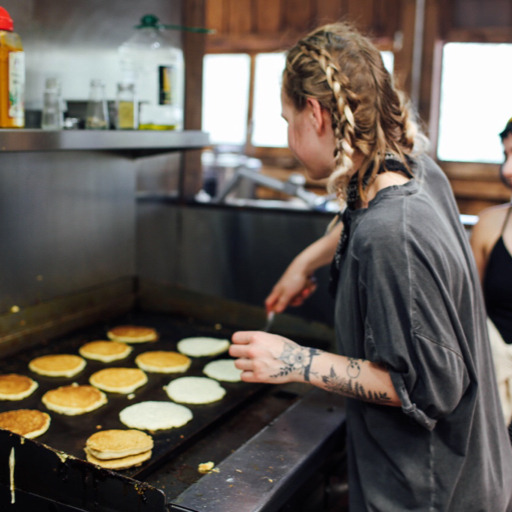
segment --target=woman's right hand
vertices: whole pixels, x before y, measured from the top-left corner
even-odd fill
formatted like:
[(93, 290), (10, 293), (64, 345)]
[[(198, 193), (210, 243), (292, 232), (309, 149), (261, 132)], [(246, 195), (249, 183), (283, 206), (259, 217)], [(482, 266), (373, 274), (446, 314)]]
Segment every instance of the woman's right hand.
[(265, 300), (265, 306), (267, 311), (273, 311), (277, 313), (281, 313), (289, 306), (301, 306), (307, 298), (316, 290), (317, 286), (316, 280), (313, 275), (309, 275), (301, 270), (295, 268), (293, 261), (273, 288), (271, 292)]
[(341, 221), (331, 229), (328, 233), (317, 240), (310, 245), (294, 258), (265, 300), (265, 305), (267, 312), (273, 311), (277, 313), (281, 313), (289, 306), (300, 306), (317, 289), (317, 284), (313, 274), (317, 269), (330, 263), (334, 255), (338, 241), (341, 235), (342, 226)]

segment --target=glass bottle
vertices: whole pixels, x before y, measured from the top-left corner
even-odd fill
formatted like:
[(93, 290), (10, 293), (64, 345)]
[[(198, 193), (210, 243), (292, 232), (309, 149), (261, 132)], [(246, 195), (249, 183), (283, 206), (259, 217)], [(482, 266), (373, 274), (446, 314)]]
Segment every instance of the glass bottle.
[(107, 104), (105, 97), (105, 85), (102, 80), (92, 79), (90, 85), (90, 93), (86, 111), (86, 121), (85, 125), (86, 129), (101, 129), (105, 130), (109, 128), (109, 118)]
[(63, 105), (61, 95), (61, 88), (60, 81), (55, 77), (46, 78), (45, 89), (43, 97), (43, 107), (41, 123), (41, 128), (45, 130), (59, 130), (63, 128)]
[(135, 96), (135, 84), (128, 82), (121, 82), (117, 84), (117, 97), (116, 99), (117, 121), (116, 125), (118, 129), (135, 129), (138, 127), (137, 112)]

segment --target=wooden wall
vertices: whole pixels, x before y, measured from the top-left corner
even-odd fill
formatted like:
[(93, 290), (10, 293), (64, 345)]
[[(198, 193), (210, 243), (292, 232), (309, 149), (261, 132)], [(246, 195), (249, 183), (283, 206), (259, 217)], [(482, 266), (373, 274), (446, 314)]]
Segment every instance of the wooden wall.
[[(373, 38), (381, 49), (393, 49), (395, 56), (396, 83), (411, 96), (433, 144), (434, 155), (437, 131), (440, 67), (440, 50), (444, 41), (512, 41), (512, 0), (205, 0), (205, 25), (217, 31), (206, 38), (206, 52), (259, 52), (285, 49), (315, 26), (345, 18)], [(470, 165), (453, 162), (439, 162), (451, 180), (462, 213), (478, 213), (483, 207), (507, 200), (511, 195), (498, 178), (498, 166), (474, 163)], [(421, 24), (416, 25), (416, 8), (423, 5), (424, 9), (420, 18)], [(415, 39), (415, 29), (418, 26), (423, 36), (419, 41)]]

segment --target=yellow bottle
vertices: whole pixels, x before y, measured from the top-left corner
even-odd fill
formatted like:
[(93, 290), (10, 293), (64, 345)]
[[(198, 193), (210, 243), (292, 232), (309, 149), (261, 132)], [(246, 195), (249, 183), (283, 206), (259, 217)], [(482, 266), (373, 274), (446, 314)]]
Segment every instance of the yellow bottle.
[(13, 31), (13, 22), (9, 14), (4, 8), (0, 7), (0, 128), (23, 128), (25, 124), (24, 99), (25, 87), (25, 57), (21, 40), (18, 34)]

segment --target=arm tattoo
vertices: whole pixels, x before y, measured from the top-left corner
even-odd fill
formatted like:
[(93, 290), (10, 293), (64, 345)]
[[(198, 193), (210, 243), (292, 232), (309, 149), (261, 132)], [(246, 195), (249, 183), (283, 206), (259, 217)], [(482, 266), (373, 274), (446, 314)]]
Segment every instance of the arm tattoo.
[(323, 376), (322, 380), (327, 390), (341, 394), (348, 397), (355, 398), (378, 404), (386, 404), (390, 402), (390, 398), (387, 393), (383, 392), (368, 391), (356, 380), (359, 376), (361, 370), (359, 361), (349, 358), (349, 364), (347, 370), (348, 379), (338, 375), (332, 365), (328, 376)]
[(278, 359), (283, 363), (278, 373), (271, 376), (273, 378), (286, 376), (292, 373), (296, 373), (303, 374), (305, 381), (309, 382), (310, 380), (311, 368), (314, 357), (320, 354), (319, 350), (312, 348), (306, 348), (294, 345), (286, 344), (281, 355)]

